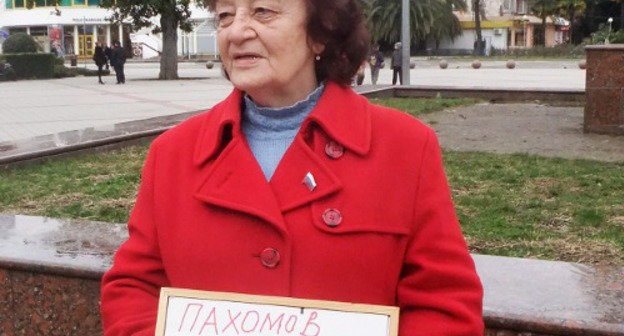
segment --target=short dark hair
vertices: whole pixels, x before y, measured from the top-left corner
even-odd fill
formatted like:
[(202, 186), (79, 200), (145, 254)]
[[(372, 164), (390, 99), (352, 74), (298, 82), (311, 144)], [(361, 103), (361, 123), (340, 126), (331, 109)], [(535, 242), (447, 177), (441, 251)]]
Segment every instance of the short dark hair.
[[(311, 41), (325, 45), (325, 49), (320, 55), (320, 60), (315, 61), (316, 76), (319, 81), (333, 81), (343, 85), (349, 85), (369, 52), (369, 36), (361, 6), (357, 0), (305, 0), (307, 12), (307, 34)], [(204, 0), (204, 4), (214, 12), (217, 0)]]
[(316, 61), (316, 74), (319, 81), (325, 80), (334, 81), (344, 85), (349, 85), (369, 52), (369, 37), (364, 16), (357, 0), (306, 0), (308, 20), (307, 25), (307, 35), (315, 42), (324, 44), (325, 48), (319, 61)]

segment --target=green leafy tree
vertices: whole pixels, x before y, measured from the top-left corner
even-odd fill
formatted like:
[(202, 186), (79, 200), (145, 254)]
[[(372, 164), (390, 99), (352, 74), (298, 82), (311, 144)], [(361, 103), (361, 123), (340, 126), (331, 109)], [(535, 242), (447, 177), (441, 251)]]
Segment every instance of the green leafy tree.
[[(177, 41), (178, 37), (177, 30), (179, 28), (184, 31), (188, 32), (192, 31), (192, 25), (190, 21), (191, 12), (189, 6), (191, 0), (100, 0), (100, 7), (107, 8), (114, 10), (113, 20), (121, 22), (126, 19), (131, 19), (134, 29), (137, 29), (153, 26), (150, 18), (159, 16), (159, 26), (153, 27), (153, 31), (162, 33), (162, 37), (163, 45), (161, 54), (159, 79), (178, 79)], [(201, 2), (196, 2), (195, 5), (201, 5)]]
[[(159, 79), (178, 79), (177, 46), (177, 28), (187, 32), (192, 31), (192, 24), (190, 21), (191, 12), (189, 6), (191, 0), (100, 0), (100, 7), (111, 9), (114, 11), (111, 21), (120, 23), (128, 19), (132, 20), (133, 28), (137, 30), (141, 28), (154, 26), (149, 18), (160, 16), (160, 26), (154, 27), (153, 31), (162, 33), (163, 41), (163, 45), (161, 54)], [(62, 0), (48, 0), (47, 5), (59, 6)], [(36, 0), (26, 0), (27, 7), (32, 8)], [(198, 1), (194, 4), (198, 6), (203, 6), (203, 1)]]
[(545, 47), (546, 41), (546, 24), (547, 18), (557, 14), (558, 10), (558, 4), (556, 0), (532, 0), (530, 4), (532, 13), (537, 16), (541, 18), (542, 22), (542, 32), (542, 38), (541, 42)]
[(585, 0), (559, 0), (557, 6), (559, 14), (565, 17), (570, 23), (570, 29), (569, 33), (571, 43), (574, 43), (574, 36), (575, 31), (574, 28), (577, 18), (579, 17), (585, 12), (586, 6)]
[[(457, 18), (453, 13), (453, 8), (460, 9), (465, 9), (466, 7), (464, 0), (410, 0), (410, 31), (412, 40), (425, 40), (430, 37), (438, 41), (445, 37), (453, 38), (461, 33), (461, 29)], [(371, 35), (374, 40), (398, 41), (400, 39), (401, 23), (401, 0), (362, 0), (363, 7), (369, 22)]]
[(453, 10), (466, 10), (466, 3), (462, 0), (447, 0), (443, 3), (446, 8), (434, 12), (434, 20), (436, 23), (431, 29), (429, 36), (435, 40), (437, 48), (441, 40), (447, 37), (453, 40), (453, 38), (461, 34), (462, 31), (459, 19), (453, 14)]
[(613, 0), (614, 2), (619, 3), (620, 7), (620, 30), (624, 30), (624, 0)]

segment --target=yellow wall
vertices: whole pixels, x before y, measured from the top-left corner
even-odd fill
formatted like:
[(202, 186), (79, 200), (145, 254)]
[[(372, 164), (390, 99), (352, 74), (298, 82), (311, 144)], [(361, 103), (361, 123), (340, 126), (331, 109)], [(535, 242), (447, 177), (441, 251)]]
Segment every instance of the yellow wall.
[[(513, 21), (482, 21), (481, 24), (481, 28), (503, 28), (512, 27), (513, 25)], [(460, 24), (462, 29), (474, 29), (475, 27), (475, 22), (473, 21), (461, 21)]]

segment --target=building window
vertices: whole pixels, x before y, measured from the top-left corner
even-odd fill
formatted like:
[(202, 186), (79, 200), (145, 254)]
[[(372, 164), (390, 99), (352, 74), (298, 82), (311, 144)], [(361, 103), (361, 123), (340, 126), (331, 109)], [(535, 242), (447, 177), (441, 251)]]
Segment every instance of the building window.
[(63, 33), (64, 43), (63, 41), (64, 50), (65, 54), (74, 54), (74, 30), (73, 26), (64, 26), (63, 29)]
[(26, 28), (10, 28), (9, 30), (9, 34), (11, 35), (19, 33), (25, 33), (27, 32)]
[(516, 4), (517, 14), (526, 14), (527, 12), (527, 1), (525, 0), (516, 0), (517, 2)]
[[(74, 6), (78, 7), (91, 6), (98, 6), (100, 1), (101, 0), (58, 0), (58, 5), (54, 4), (54, 0), (33, 0), (33, 7), (53, 7), (57, 6), (68, 7)], [(6, 9), (27, 8), (27, 0), (5, 0), (6, 5)]]
[(512, 13), (513, 11), (513, 5), (512, 0), (504, 0), (502, 6), (502, 12), (505, 13)]

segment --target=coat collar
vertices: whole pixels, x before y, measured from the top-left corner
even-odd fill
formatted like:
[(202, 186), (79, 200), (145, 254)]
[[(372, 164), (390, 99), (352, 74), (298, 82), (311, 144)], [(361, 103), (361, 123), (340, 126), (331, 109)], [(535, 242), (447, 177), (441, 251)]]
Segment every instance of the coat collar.
[[(317, 124), (333, 139), (352, 151), (360, 155), (364, 155), (370, 150), (371, 134), (371, 118), (367, 100), (357, 94), (349, 87), (341, 86), (333, 82), (329, 82), (317, 105), (303, 123), (301, 128), (305, 130), (313, 124)], [(205, 118), (195, 149), (194, 160), (195, 164), (200, 165), (215, 155), (224, 148), (229, 137), (235, 138), (241, 136), (241, 105), (243, 92), (235, 88), (232, 93), (223, 101), (212, 108)]]

